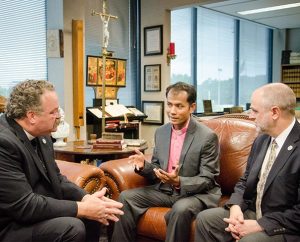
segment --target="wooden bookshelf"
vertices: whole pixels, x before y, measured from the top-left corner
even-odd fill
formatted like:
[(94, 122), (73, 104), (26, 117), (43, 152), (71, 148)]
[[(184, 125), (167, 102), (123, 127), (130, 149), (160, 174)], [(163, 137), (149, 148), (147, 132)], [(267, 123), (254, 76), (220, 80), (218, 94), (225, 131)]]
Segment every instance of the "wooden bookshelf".
[(283, 64), (281, 67), (281, 82), (286, 84), (292, 88), (295, 93), (296, 97), (299, 98), (300, 98), (300, 64)]

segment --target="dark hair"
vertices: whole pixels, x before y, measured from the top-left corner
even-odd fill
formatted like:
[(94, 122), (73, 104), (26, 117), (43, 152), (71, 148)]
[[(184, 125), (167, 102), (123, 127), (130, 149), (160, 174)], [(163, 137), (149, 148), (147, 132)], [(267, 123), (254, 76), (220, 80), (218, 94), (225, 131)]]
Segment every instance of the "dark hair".
[(54, 86), (50, 82), (43, 80), (27, 80), (17, 84), (13, 89), (7, 102), (5, 111), (7, 116), (14, 119), (18, 119), (22, 118), (26, 116), (27, 111), (32, 110), (38, 112), (42, 112), (41, 104), (40, 99), (41, 95), (46, 91), (44, 90), (54, 91)]
[(195, 88), (195, 87), (189, 84), (182, 82), (177, 82), (177, 83), (170, 85), (166, 88), (166, 96), (167, 98), (168, 94), (172, 89), (172, 93), (173, 92), (185, 91), (188, 95), (187, 101), (188, 101), (190, 105), (194, 103), (196, 103), (197, 95)]

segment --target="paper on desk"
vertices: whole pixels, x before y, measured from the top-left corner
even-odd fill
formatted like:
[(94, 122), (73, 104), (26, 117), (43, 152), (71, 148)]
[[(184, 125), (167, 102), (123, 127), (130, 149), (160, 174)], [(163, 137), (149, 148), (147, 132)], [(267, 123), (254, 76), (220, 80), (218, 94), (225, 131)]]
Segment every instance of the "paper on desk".
[(88, 110), (92, 113), (98, 118), (102, 118), (102, 111), (98, 108), (89, 108)]

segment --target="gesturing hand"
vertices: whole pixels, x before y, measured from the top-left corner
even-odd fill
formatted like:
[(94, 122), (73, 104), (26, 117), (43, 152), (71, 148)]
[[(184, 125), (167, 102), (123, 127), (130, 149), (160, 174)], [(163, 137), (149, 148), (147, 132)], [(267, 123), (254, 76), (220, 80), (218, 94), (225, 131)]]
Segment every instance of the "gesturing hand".
[(161, 169), (155, 168), (153, 170), (158, 178), (164, 183), (167, 183), (172, 185), (176, 187), (180, 186), (180, 180), (178, 174), (179, 170), (179, 166), (178, 165), (174, 167), (173, 171), (169, 173)]
[(145, 159), (144, 154), (137, 149), (135, 149), (135, 153), (137, 154), (129, 156), (129, 159), (128, 163), (133, 165), (135, 169), (139, 170), (144, 168), (144, 163)]

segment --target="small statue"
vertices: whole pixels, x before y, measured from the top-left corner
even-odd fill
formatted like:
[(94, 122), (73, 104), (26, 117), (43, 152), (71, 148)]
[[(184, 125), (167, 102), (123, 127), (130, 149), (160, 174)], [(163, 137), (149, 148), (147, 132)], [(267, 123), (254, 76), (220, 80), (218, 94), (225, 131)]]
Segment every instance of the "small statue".
[(66, 146), (66, 142), (64, 142), (64, 138), (67, 138), (69, 135), (70, 131), (70, 127), (68, 123), (64, 121), (64, 112), (62, 108), (59, 108), (59, 112), (61, 117), (60, 120), (59, 124), (56, 131), (51, 133), (52, 137), (57, 140), (56, 141), (53, 145), (56, 147), (62, 146)]

